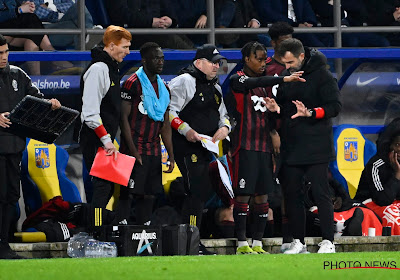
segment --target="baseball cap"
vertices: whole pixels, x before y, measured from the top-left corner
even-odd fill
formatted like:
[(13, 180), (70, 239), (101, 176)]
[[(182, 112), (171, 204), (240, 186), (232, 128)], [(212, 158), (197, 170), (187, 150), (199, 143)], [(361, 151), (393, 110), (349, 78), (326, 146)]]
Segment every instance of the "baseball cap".
[(204, 58), (215, 63), (216, 62), (222, 59), (226, 59), (225, 57), (221, 55), (216, 47), (217, 46), (215, 46), (211, 44), (205, 44), (197, 48), (196, 54), (194, 60), (201, 59), (199, 58)]

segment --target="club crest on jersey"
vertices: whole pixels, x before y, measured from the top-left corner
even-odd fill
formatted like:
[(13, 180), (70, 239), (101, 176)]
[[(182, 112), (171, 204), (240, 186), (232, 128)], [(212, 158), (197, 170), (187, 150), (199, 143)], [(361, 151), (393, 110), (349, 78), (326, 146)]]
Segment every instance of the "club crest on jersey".
[(143, 115), (147, 115), (147, 110), (145, 110), (143, 103), (143, 101), (142, 101), (138, 104), (138, 108), (139, 112), (143, 114)]
[(191, 157), (192, 162), (195, 163), (196, 163), (198, 159), (196, 155), (194, 154), (192, 154)]
[(345, 141), (344, 144), (344, 157), (346, 161), (351, 161), (349, 162), (356, 161), (358, 158), (358, 142), (356, 141)]
[(36, 166), (43, 169), (47, 168), (50, 166), (49, 149), (47, 148), (35, 148), (35, 158)]
[(14, 78), (12, 81), (12, 86), (14, 90), (14, 91), (18, 91), (18, 84), (16, 80)]
[[(272, 87), (272, 94), (276, 97), (277, 96), (277, 92), (279, 87), (279, 84), (275, 85)], [(278, 77), (278, 74), (275, 74), (274, 77)]]
[(245, 185), (246, 183), (243, 177), (241, 180), (240, 178), (239, 185), (240, 188), (245, 188)]

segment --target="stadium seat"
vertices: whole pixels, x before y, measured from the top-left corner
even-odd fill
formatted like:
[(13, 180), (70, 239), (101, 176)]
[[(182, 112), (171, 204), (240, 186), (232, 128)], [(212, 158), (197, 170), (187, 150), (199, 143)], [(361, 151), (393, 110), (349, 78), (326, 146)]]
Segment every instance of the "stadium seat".
[(108, 15), (105, 3), (105, 0), (86, 0), (85, 3), (88, 10), (92, 16), (94, 25), (100, 25), (104, 27), (106, 27), (110, 25), (110, 19)]
[(42, 204), (57, 196), (62, 196), (64, 200), (75, 203), (82, 202), (80, 194), (75, 184), (66, 177), (65, 171), (68, 161), (69, 155), (64, 149), (54, 144), (48, 144), (31, 139), (28, 139), (26, 148), (23, 154), (21, 165), (21, 180), (26, 212), (27, 216), (40, 208)]
[(334, 178), (340, 182), (345, 187), (349, 193), (351, 198), (355, 197), (361, 175), (365, 165), (376, 152), (376, 145), (371, 141), (365, 138), (361, 131), (357, 126), (348, 124), (342, 124), (337, 127), (334, 133), (334, 143), (336, 154), (336, 161), (332, 161), (330, 164), (330, 169)]

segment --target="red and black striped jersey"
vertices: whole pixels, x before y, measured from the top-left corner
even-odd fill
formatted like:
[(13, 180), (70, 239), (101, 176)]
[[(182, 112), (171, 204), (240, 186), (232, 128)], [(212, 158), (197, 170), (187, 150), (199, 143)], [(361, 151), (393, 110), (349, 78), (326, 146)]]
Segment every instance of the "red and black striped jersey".
[[(280, 63), (272, 57), (268, 57), (266, 61), (266, 67), (265, 74), (268, 76), (281, 76), (283, 71), (287, 69), (286, 68), (285, 65)], [(278, 84), (271, 87), (266, 87), (266, 92), (267, 90), (268, 97), (275, 97), (277, 93), (277, 90), (279, 86), (279, 84)]]
[(230, 90), (234, 97), (236, 102), (236, 116), (234, 117), (237, 123), (236, 127), (232, 132), (232, 139), (233, 153), (236, 153), (240, 149), (255, 151), (271, 152), (271, 144), (268, 111), (263, 102), (263, 97), (268, 96), (265, 87), (260, 87), (249, 89), (246, 86), (246, 80), (250, 78), (241, 71), (239, 71), (230, 77)]
[[(139, 154), (159, 156), (161, 155), (160, 137), (160, 132), (163, 122), (155, 121), (148, 117), (143, 105), (142, 86), (136, 74), (132, 74), (123, 84), (121, 90), (121, 99), (132, 103), (131, 110), (129, 117), (132, 139), (139, 153)], [(158, 98), (159, 95), (157, 80), (152, 83)], [(123, 140), (121, 142), (121, 151), (126, 153), (127, 148)]]

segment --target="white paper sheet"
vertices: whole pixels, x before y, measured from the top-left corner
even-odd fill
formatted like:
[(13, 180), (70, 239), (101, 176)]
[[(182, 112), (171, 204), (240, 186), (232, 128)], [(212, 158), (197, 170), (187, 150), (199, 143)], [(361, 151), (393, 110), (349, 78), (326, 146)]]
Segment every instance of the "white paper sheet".
[(218, 155), (219, 153), (219, 148), (218, 143), (219, 145), (219, 141), (216, 141), (215, 144), (212, 140), (212, 137), (203, 134), (199, 134), (199, 136), (203, 138), (201, 141), (202, 146), (208, 150)]
[(234, 195), (231, 183), (228, 175), (226, 171), (226, 170), (221, 162), (217, 159), (216, 159), (219, 171), (220, 177), (231, 198), (234, 198)]

